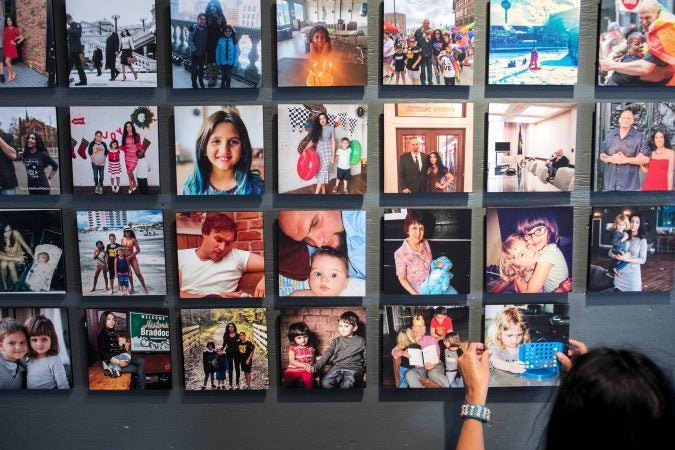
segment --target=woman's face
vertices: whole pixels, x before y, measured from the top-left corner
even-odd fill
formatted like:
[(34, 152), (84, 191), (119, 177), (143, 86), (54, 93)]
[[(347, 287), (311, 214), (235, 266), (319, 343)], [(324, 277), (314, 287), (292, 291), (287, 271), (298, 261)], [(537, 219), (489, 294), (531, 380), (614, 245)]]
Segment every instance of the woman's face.
[(36, 139), (35, 134), (32, 133), (28, 136), (27, 141), (27, 147), (30, 149), (34, 149), (36, 146)]
[(528, 247), (538, 251), (542, 250), (549, 242), (549, 232), (547, 226), (538, 226), (529, 230), (523, 237), (528, 243)]
[(233, 170), (234, 166), (239, 162), (242, 152), (242, 145), (239, 133), (234, 125), (228, 122), (220, 122), (214, 129), (207, 142), (206, 151), (206, 155), (213, 168), (222, 171), (228, 171)]
[(632, 216), (630, 220), (630, 230), (633, 232), (637, 232), (640, 226), (640, 217), (638, 216)]
[(4, 228), (3, 233), (4, 237), (8, 238), (11, 234), (12, 230), (12, 228), (10, 225), (6, 225)]
[(110, 314), (106, 317), (105, 326), (108, 329), (114, 329), (115, 323), (115, 316), (112, 314)]
[(128, 133), (132, 133), (132, 130), (133, 128), (131, 123), (127, 123), (125, 127), (125, 128), (127, 132)]
[(657, 132), (654, 136), (654, 143), (657, 148), (661, 148), (665, 146), (665, 137), (663, 133), (659, 132)]
[(324, 114), (320, 114), (319, 117), (319, 123), (320, 123), (322, 127), (327, 125), (327, 116)]
[(11, 17), (6, 17), (6, 26), (9, 27), (13, 26), (13, 21)]
[(437, 164), (437, 160), (436, 155), (432, 153), (432, 154), (429, 155), (429, 161), (431, 165), (435, 166)]
[(234, 332), (235, 330), (235, 326), (233, 324), (229, 324), (228, 327), (228, 331), (230, 332)]
[(424, 240), (424, 233), (425, 229), (423, 224), (415, 222), (410, 225), (407, 232), (409, 240), (413, 243), (418, 244)]
[(316, 31), (312, 37), (312, 42), (317, 48), (322, 49), (323, 47), (326, 43), (326, 37), (324, 33), (320, 31)]

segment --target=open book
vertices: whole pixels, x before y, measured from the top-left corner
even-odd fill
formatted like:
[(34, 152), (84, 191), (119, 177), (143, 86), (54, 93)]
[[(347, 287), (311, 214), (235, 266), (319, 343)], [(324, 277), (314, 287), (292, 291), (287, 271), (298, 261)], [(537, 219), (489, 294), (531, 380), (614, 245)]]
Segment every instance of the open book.
[(437, 352), (437, 346), (429, 346), (422, 349), (412, 348), (408, 347), (407, 351), (409, 355), (409, 361), (411, 366), (423, 366), (427, 363), (437, 365), (440, 361)]

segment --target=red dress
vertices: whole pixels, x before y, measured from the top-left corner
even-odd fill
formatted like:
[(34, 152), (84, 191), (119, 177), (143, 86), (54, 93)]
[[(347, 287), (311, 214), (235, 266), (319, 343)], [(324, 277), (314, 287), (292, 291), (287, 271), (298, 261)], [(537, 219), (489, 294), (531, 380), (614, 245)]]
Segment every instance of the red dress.
[(17, 47), (14, 43), (14, 39), (20, 35), (19, 29), (15, 27), (9, 28), (4, 28), (4, 57), (7, 58), (8, 57), (14, 59), (18, 58), (18, 54)]
[(642, 186), (642, 191), (664, 191), (668, 190), (667, 183), (668, 175), (667, 173), (669, 161), (666, 159), (658, 159), (650, 158), (648, 165), (648, 172)]

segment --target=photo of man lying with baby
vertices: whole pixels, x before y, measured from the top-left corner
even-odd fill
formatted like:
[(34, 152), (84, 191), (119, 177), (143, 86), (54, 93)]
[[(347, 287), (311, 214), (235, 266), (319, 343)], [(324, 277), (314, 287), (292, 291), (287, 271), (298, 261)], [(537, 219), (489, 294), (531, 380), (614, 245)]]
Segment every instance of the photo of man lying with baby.
[(13, 389), (70, 389), (72, 385), (71, 361), (67, 310), (63, 308), (0, 308), (0, 390)]

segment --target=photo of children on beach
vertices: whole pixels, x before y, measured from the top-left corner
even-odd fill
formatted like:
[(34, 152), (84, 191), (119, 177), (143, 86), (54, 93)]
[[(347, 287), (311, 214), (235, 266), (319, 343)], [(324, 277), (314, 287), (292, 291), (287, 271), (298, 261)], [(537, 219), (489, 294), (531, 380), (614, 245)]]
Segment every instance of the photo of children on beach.
[(156, 13), (154, 0), (117, 0), (113, 2), (92, 2), (88, 0), (65, 0), (66, 10), (65, 23), (67, 42), (61, 47), (67, 49), (68, 75), (68, 85), (78, 87), (84, 86), (101, 88), (150, 87), (157, 87)]
[(142, 195), (159, 193), (159, 148), (157, 106), (88, 107), (70, 107), (71, 154), (73, 169), (73, 194), (97, 194), (116, 195), (133, 194)]
[(261, 105), (226, 105), (222, 106), (188, 106), (174, 107), (176, 172), (177, 190), (178, 195), (260, 195), (264, 194), (263, 109)]
[(184, 212), (176, 213), (176, 241), (180, 298), (223, 298), (265, 297), (265, 291), (263, 224), (263, 212), (217, 212)]
[(201, 89), (208, 88), (253, 88), (260, 87), (262, 79), (261, 24), (261, 0), (241, 0), (236, 2), (224, 0), (174, 0), (170, 2), (171, 24), (171, 55), (173, 87)]
[(280, 338), (281, 343), (279, 355), (280, 359), (281, 384), (284, 388), (315, 389), (337, 389), (366, 388), (366, 309), (361, 307), (313, 307), (311, 308), (282, 308), (279, 322)]
[(559, 103), (490, 103), (488, 116), (487, 163), (487, 192), (566, 192), (573, 191), (575, 178), (575, 150), (577, 134), (577, 108), (575, 104)]
[(277, 75), (279, 87), (303, 86), (307, 87), (362, 86), (367, 85), (368, 46), (368, 3), (338, 2), (330, 0), (302, 1), (276, 0)]
[(487, 208), (485, 248), (485, 288), (489, 294), (561, 293), (571, 292), (572, 287), (572, 259), (573, 211), (571, 207), (540, 207), (536, 208)]
[(489, 36), (487, 60), (488, 64), (488, 85), (573, 85), (577, 84), (580, 11), (580, 0), (541, 1), (537, 0), (494, 0), (490, 2), (489, 23)]
[(106, 211), (76, 211), (79, 250), (82, 296), (93, 296), (166, 295), (163, 218), (161, 210), (110, 210)]
[(406, 194), (431, 193), (472, 192), (473, 144), (473, 103), (397, 103), (399, 104), (384, 104), (384, 193), (402, 193)]
[(53, 5), (52, 0), (33, 0), (29, 1), (7, 0), (0, 0), (0, 88), (43, 87), (56, 87), (56, 60), (53, 21)]
[(597, 84), (601, 86), (675, 86), (675, 76), (672, 70), (675, 65), (675, 3), (671, 0), (638, 0), (628, 1), (602, 0), (599, 27)]
[(188, 391), (265, 390), (269, 389), (268, 346), (266, 308), (220, 308), (218, 309), (181, 309), (181, 319), (185, 389)]
[(70, 354), (70, 335), (67, 310), (63, 308), (24, 308), (2, 307), (0, 311), (0, 390), (17, 389), (43, 390), (60, 389), (72, 389), (72, 364)]
[(66, 289), (65, 268), (63, 256), (63, 238), (61, 210), (56, 209), (42, 210), (5, 210), (0, 210), (0, 227), (4, 233), (0, 242), (0, 294), (34, 293), (45, 294), (64, 294)]
[(665, 206), (610, 206), (593, 208), (590, 227), (588, 290), (592, 292), (670, 292), (673, 286), (675, 270), (675, 205)]
[(384, 216), (382, 242), (382, 289), (385, 294), (425, 295), (443, 295), (468, 294), (470, 286), (471, 246), (471, 209), (407, 209), (384, 209)]
[(367, 187), (367, 106), (362, 104), (289, 104), (278, 106), (278, 186), (280, 194), (365, 194)]
[(461, 374), (458, 369), (458, 359), (462, 352), (459, 344), (468, 340), (469, 326), (469, 307), (457, 305), (419, 306), (383, 306), (381, 311), (382, 319), (382, 388), (452, 388), (464, 386)]
[(85, 323), (87, 342), (88, 390), (120, 391), (155, 389), (171, 389), (171, 363), (170, 320), (167, 309), (111, 308), (113, 309), (85, 309)]
[(59, 150), (58, 145), (57, 112), (55, 107), (0, 107), (0, 195), (48, 195), (60, 193)]
[(448, 86), (460, 85), (469, 86), (473, 84), (474, 41), (476, 35), (474, 2), (435, 2), (431, 0), (384, 0), (384, 9), (382, 48), (382, 85), (425, 85)]
[(627, 102), (623, 103), (598, 103), (596, 107), (594, 175), (594, 190), (601, 191), (673, 191), (673, 179), (675, 171), (675, 102)]
[(363, 297), (366, 293), (366, 211), (350, 210), (283, 210), (278, 212), (277, 227), (277, 257), (279, 296), (328, 297)]
[(525, 305), (485, 305), (484, 341), (490, 352), (490, 387), (511, 387), (554, 386), (559, 383), (561, 368), (554, 353), (567, 353), (567, 343), (569, 336), (569, 304), (527, 304)]

